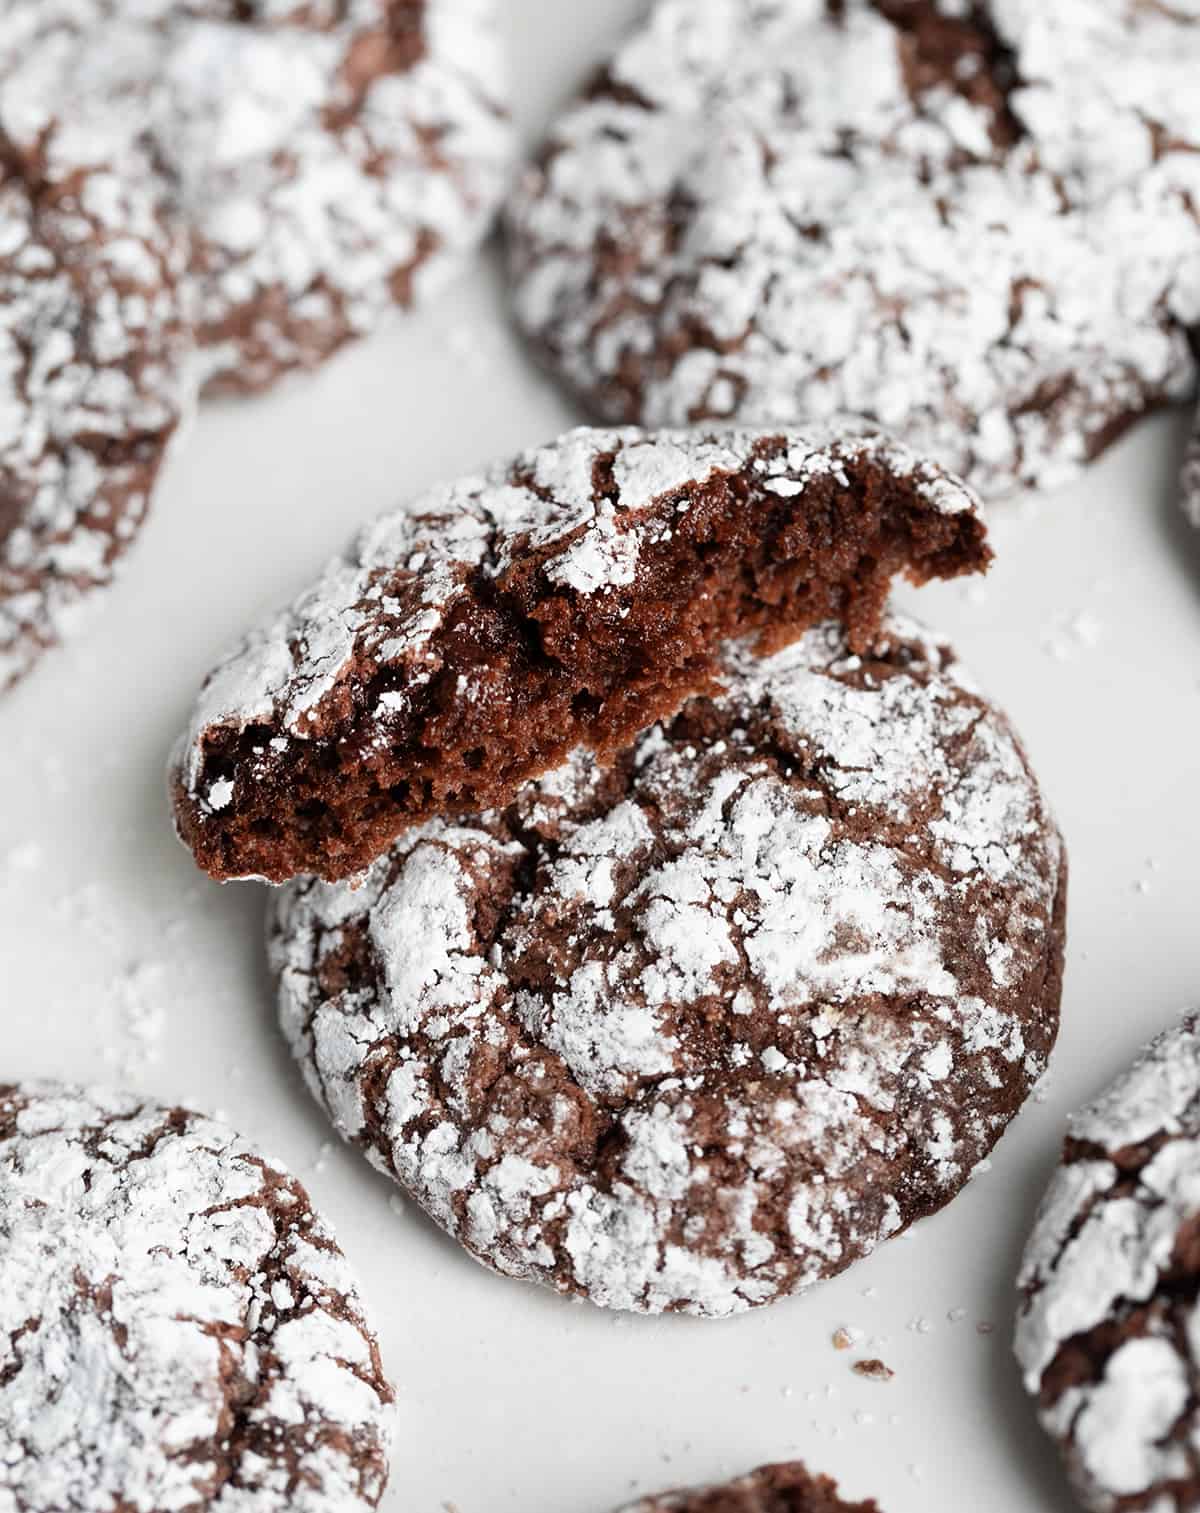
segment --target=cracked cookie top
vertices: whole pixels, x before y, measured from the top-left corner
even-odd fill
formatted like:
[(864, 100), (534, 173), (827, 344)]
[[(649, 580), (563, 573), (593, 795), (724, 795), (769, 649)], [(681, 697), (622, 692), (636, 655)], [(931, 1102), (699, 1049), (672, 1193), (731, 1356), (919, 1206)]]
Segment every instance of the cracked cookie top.
[(87, 1513), (225, 1510), (229, 1513), (323, 1513), (376, 1506), (384, 1488), (391, 1394), (346, 1261), (298, 1182), (227, 1128), (209, 1119), (132, 1096), (45, 1083), (0, 1087), (0, 1504), (16, 1513)]
[(60, 125), (29, 130), (6, 87), (0, 94), (0, 691), (19, 679), (45, 650), (71, 631), (90, 596), (110, 583), (118, 562), (140, 529), (166, 450), (186, 402), (186, 348), (178, 287), (184, 264), (183, 246), (169, 228), (151, 184), (118, 171), (119, 148), (107, 138)]
[(1188, 393), (1195, 372), (1184, 329), (1200, 318), (1200, 232), (1194, 209), (1200, 189), (1200, 114), (1187, 72), (1200, 23), (1187, 6), (946, 0), (659, 0), (582, 98), (561, 117), (513, 196), (508, 219), (516, 316), (546, 360), (600, 417), (655, 426), (717, 420), (762, 425), (847, 415), (868, 416), (962, 475), (986, 495), (1062, 481), (1148, 408)]
[(191, 235), (193, 311), (209, 389), (260, 390), (289, 368), (311, 367), (349, 339), (372, 330), (389, 308), (423, 301), (483, 238), (508, 176), (511, 148), (492, 0), (144, 0), (132, 7), (117, 0), (10, 0), (0, 21), (0, 56), (6, 104), (32, 122), (51, 117), (149, 144), (176, 213)]
[(1186, 516), (1194, 526), (1200, 527), (1200, 411), (1196, 411), (1181, 472), (1180, 482), (1182, 503)]
[(1194, 1014), (1153, 1041), (1135, 1064), (1071, 1121), (1060, 1167), (1043, 1201), (1019, 1274), (1022, 1302), (1016, 1336), (1016, 1354), (1046, 1431), (1057, 1441), (1083, 1505), (1105, 1513), (1193, 1508), (1200, 1497), (1196, 1447), (1200, 1429), (1196, 1386), (1200, 1370), (1200, 1022)]
[(1057, 1030), (1064, 894), (1061, 844), (1015, 736), (961, 674), (949, 650), (909, 623), (890, 620), (873, 655), (853, 654), (840, 627), (828, 623), (766, 660), (729, 650), (723, 690), (646, 732), (609, 768), (584, 753), (523, 791), (509, 810), (413, 830), (354, 887), (298, 880), (278, 895), (269, 937), (285, 1034), (332, 1122), (483, 1262), (614, 1308), (724, 1315), (771, 1301), (833, 1274), (952, 1197), (987, 1153), (1043, 1070)]

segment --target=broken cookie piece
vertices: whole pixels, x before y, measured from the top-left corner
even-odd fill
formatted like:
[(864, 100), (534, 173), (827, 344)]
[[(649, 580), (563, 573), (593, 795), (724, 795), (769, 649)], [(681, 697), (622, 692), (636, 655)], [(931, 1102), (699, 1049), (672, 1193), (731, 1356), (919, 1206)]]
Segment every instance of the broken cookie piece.
[(754, 637), (761, 653), (781, 647), (818, 621), (843, 620), (855, 651), (870, 647), (895, 574), (917, 582), (983, 569), (991, 558), (973, 494), (955, 478), (880, 435), (814, 436), (798, 432), (656, 433), (580, 430), (478, 477), (445, 487), (376, 522), (290, 608), (252, 633), (208, 679), (172, 766), (178, 830), (204, 870), (218, 878), (258, 876), (278, 883), (301, 873), (337, 880), (362, 872), (402, 831), (440, 815), (471, 813), (508, 804), (523, 783), (556, 766), (578, 745), (608, 756), (717, 680), (719, 647), (728, 637)]

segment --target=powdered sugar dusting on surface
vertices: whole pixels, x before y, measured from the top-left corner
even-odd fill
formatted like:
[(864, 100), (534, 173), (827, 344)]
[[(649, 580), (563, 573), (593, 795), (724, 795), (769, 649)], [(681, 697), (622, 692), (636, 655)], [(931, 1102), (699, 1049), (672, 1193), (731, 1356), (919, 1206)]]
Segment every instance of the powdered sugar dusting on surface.
[[(1156, 1494), (1169, 1498), (1169, 1484), (1190, 1474), (1198, 1419), (1191, 1387), (1200, 1357), (1200, 1315), (1189, 1283), (1195, 1271), (1193, 1228), (1200, 1205), (1200, 1025), (1194, 1015), (1153, 1042), (1137, 1062), (1070, 1122), (1070, 1147), (1045, 1197), (1026, 1251), (1019, 1280), (1024, 1296), (1016, 1334), (1016, 1354), (1047, 1431), (1061, 1444), (1074, 1482), (1087, 1507), (1108, 1510), (1119, 1497), (1138, 1497), (1140, 1506), (1153, 1506)], [(1065, 1380), (1055, 1373), (1065, 1347), (1079, 1362)]]
[(183, 264), (182, 248), (166, 228), (152, 192), (116, 172), (105, 136), (82, 137), (70, 130), (31, 128), (6, 83), (0, 102), (0, 127), (8, 148), (0, 176), (0, 690), (17, 680), (44, 650), (71, 632), (90, 597), (110, 582), (119, 560), (140, 529), (165, 450), (186, 403), (187, 386), (180, 377), (185, 354), (177, 287)]
[(134, 8), (107, 0), (13, 0), (0, 23), (0, 51), (7, 107), (30, 121), (60, 115), (82, 133), (102, 131), (131, 143), (148, 134), (177, 210), (195, 237), (194, 295), (206, 377), (232, 389), (262, 388), (287, 367), (313, 365), (347, 339), (367, 333), (393, 305), (423, 302), (482, 240), (509, 175), (512, 152), (493, 0), (426, 0), (422, 6), (397, 8), (384, 0), (356, 0), (334, 7), (256, 4), (247, 15), (228, 0), (143, 0)]
[(836, 20), (823, 2), (661, 0), (615, 56), (604, 81), (556, 122), (543, 157), (527, 173), (509, 209), (516, 315), (564, 378), (605, 417), (660, 426), (707, 418), (762, 424), (841, 414), (869, 415), (992, 494), (1065, 480), (1130, 417), (1189, 391), (1195, 373), (1184, 330), (1200, 316), (1200, 232), (1193, 209), (1200, 189), (1200, 114), (1190, 76), (1199, 19), (1182, 7), (1000, 0), (985, 7), (1026, 83), (1006, 100), (1001, 72), (990, 82), (992, 40), (964, 6), (930, 6), (976, 35), (951, 82), (934, 59), (920, 79), (920, 43), (866, 0), (847, 0)]
[[(850, 656), (841, 629), (825, 625), (766, 661), (731, 650), (728, 693), (646, 733), (613, 772), (583, 754), (523, 793), (511, 814), (412, 831), (353, 888), (301, 880), (279, 893), (270, 938), (285, 1033), (332, 1121), (483, 1261), (617, 1308), (724, 1315), (766, 1302), (831, 1275), (958, 1191), (1042, 1070), (1057, 1024), (1059, 841), (1009, 727), (958, 678), (947, 650), (908, 622), (888, 622), (881, 661)], [(994, 940), (1012, 948), (1002, 984), (988, 961)]]
[(319, 1512), (376, 1505), (385, 1484), (391, 1396), (345, 1260), (299, 1184), (219, 1123), (124, 1095), (38, 1083), (0, 1092), (0, 1504), (31, 1513), (78, 1510), (193, 1508)]
[[(871, 433), (786, 432), (655, 433), (578, 429), (491, 472), (431, 491), (405, 509), (383, 517), (365, 530), (347, 555), (332, 562), (318, 583), (278, 616), (257, 629), (209, 676), (174, 761), (191, 801), (206, 815), (226, 807), (240, 774), (207, 775), (205, 745), (212, 734), (264, 723), (279, 725), (282, 742), (307, 739), (314, 711), (347, 680), (365, 683), (384, 670), (393, 688), (375, 712), (381, 733), (442, 666), (438, 636), (456, 605), (467, 601), (472, 575), (482, 572), (500, 584), (535, 551), (547, 557), (547, 573), (580, 595), (602, 596), (629, 584), (641, 552), (694, 506), (689, 491), (716, 474), (750, 471), (765, 482), (794, 483), (800, 495), (809, 479), (876, 465), (912, 487), (923, 506), (946, 515), (974, 513), (977, 504), (968, 488), (898, 443)], [(247, 781), (270, 775), (287, 745), (264, 748), (243, 762)], [(611, 459), (612, 489), (595, 478), (601, 459)]]

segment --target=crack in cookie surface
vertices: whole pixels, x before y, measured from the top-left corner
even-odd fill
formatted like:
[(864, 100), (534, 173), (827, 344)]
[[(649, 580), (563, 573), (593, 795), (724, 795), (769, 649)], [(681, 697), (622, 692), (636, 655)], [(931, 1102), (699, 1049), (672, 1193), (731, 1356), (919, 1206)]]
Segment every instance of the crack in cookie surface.
[(948, 650), (913, 626), (891, 620), (874, 655), (852, 654), (841, 629), (827, 624), (765, 661), (743, 648), (728, 652), (725, 693), (693, 701), (606, 769), (584, 753), (525, 790), (508, 811), (412, 831), (354, 887), (298, 881), (279, 894), (270, 936), (285, 1034), (332, 1122), (484, 1262), (617, 1308), (722, 1315), (770, 1301), (831, 1275), (953, 1197), (1011, 1119), (1044, 1066), (1056, 1033), (1065, 899), (1062, 848), (1015, 737), (960, 675)]
[(52, 123), (31, 124), (6, 91), (0, 99), (0, 691), (9, 686), (74, 628), (90, 598), (109, 585), (120, 560), (140, 530), (167, 447), (187, 403), (188, 386), (182, 375), (187, 346), (178, 287), (185, 253), (152, 189), (120, 172), (112, 141)]
[(799, 1461), (762, 1467), (747, 1475), (722, 1485), (665, 1492), (642, 1499), (624, 1509), (622, 1513), (880, 1513), (876, 1501), (849, 1503), (839, 1496), (837, 1486), (829, 1477), (811, 1474)]

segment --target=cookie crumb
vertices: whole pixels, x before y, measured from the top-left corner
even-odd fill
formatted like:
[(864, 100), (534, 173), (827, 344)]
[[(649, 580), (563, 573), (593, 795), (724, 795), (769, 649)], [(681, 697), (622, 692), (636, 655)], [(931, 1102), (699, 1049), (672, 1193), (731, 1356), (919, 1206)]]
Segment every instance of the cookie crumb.
[(832, 1344), (834, 1349), (838, 1351), (846, 1351), (853, 1348), (855, 1344), (862, 1339), (863, 1335), (862, 1331), (852, 1327), (843, 1326), (835, 1330), (832, 1336)]
[(881, 1382), (888, 1382), (894, 1379), (896, 1373), (881, 1360), (876, 1358), (872, 1358), (855, 1362), (852, 1368), (856, 1374), (870, 1380)]

